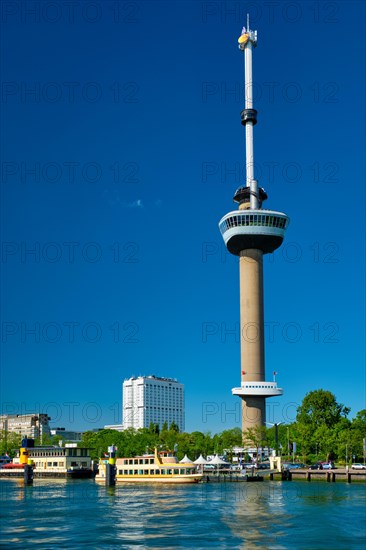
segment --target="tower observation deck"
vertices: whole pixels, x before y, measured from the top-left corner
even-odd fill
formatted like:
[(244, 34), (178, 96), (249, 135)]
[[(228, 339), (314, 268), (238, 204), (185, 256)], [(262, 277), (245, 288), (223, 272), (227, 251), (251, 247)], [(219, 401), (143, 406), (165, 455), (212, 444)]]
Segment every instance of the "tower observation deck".
[(242, 430), (265, 425), (265, 398), (283, 395), (283, 389), (279, 388), (276, 382), (265, 382), (263, 271), (263, 254), (272, 253), (282, 244), (289, 221), (288, 216), (281, 212), (262, 209), (262, 204), (267, 198), (267, 194), (254, 178), (254, 158), (253, 129), (257, 121), (257, 112), (253, 107), (252, 56), (252, 50), (257, 44), (257, 31), (250, 30), (248, 15), (247, 28), (243, 27), (242, 33), (238, 40), (239, 49), (244, 52), (245, 107), (241, 112), (241, 124), (245, 127), (246, 139), (246, 184), (236, 190), (233, 198), (239, 209), (231, 211), (222, 217), (219, 223), (219, 228), (228, 251), (239, 257), (240, 265), (240, 322), (241, 364), (241, 386), (231, 390), (233, 394), (242, 398)]

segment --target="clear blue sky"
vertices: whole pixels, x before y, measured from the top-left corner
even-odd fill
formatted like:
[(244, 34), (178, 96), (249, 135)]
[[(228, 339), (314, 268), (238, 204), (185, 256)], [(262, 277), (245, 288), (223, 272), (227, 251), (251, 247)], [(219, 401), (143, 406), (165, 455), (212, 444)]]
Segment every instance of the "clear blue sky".
[[(3, 412), (19, 413), (36, 409), (49, 413), (55, 425), (88, 430), (121, 420), (121, 384), (126, 377), (142, 374), (175, 377), (186, 386), (186, 431), (199, 430), (217, 432), (239, 425), (239, 399), (231, 396), (231, 388), (240, 384), (239, 321), (238, 260), (226, 252), (218, 229), (219, 218), (234, 207), (232, 194), (244, 180), (244, 130), (241, 126), (243, 60), (236, 43), (246, 19), (246, 2), (77, 2), (72, 9), (63, 2), (3, 2), (2, 6), (2, 342), (1, 385)], [(268, 421), (291, 422), (305, 393), (318, 388), (328, 389), (354, 413), (365, 407), (364, 293), (365, 77), (365, 4), (361, 2), (250, 2), (251, 27), (258, 30), (258, 45), (253, 57), (258, 124), (255, 128), (256, 176), (269, 195), (266, 207), (286, 212), (292, 218), (283, 247), (265, 261), (266, 377), (271, 380), (274, 369), (285, 392), (283, 398), (268, 400)], [(36, 4), (36, 13), (26, 11)]]

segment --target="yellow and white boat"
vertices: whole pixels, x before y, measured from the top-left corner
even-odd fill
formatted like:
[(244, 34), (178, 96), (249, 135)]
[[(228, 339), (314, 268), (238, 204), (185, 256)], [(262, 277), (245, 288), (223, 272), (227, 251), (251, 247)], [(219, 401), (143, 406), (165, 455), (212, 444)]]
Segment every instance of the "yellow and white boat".
[[(179, 463), (174, 454), (169, 451), (162, 451), (158, 452), (156, 448), (154, 454), (147, 454), (130, 458), (117, 458), (115, 463), (116, 467), (116, 482), (141, 483), (175, 483), (179, 484), (188, 483), (196, 483), (202, 480), (202, 474), (197, 472), (195, 464), (187, 463)], [(96, 481), (106, 482), (106, 467), (109, 459), (103, 460), (101, 459), (99, 463), (99, 470), (95, 478)]]

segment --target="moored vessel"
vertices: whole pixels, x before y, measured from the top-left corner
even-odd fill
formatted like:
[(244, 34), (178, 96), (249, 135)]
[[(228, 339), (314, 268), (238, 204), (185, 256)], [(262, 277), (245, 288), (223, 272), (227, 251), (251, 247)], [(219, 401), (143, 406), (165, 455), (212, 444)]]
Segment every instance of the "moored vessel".
[(57, 478), (61, 477), (72, 478), (90, 478), (93, 474), (92, 463), (88, 448), (79, 447), (75, 444), (65, 444), (65, 446), (34, 446), (34, 440), (25, 437), (22, 442), (22, 447), (17, 451), (17, 455), (11, 463), (5, 464), (0, 468), (0, 478), (9, 477), (23, 477), (25, 465), (30, 465), (33, 469), (34, 477), (42, 477)]
[[(157, 451), (156, 448), (153, 454), (145, 454), (140, 456), (121, 458), (116, 459), (116, 482), (141, 483), (174, 483), (178, 484), (191, 483), (197, 483), (202, 480), (202, 474), (197, 472), (195, 465), (188, 463), (179, 463), (175, 455), (169, 451)], [(101, 459), (99, 463), (99, 470), (94, 480), (105, 482), (108, 459)]]

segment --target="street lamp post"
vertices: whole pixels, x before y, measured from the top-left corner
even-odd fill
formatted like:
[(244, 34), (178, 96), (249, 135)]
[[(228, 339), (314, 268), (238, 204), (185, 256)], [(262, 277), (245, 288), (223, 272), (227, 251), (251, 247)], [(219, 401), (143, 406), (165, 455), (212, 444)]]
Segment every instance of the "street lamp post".
[(279, 443), (278, 430), (278, 426), (284, 423), (282, 422), (274, 423), (267, 422), (265, 423), (275, 427), (275, 451), (277, 457), (278, 455)]

